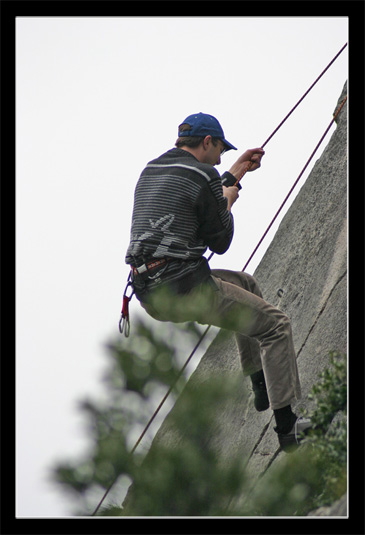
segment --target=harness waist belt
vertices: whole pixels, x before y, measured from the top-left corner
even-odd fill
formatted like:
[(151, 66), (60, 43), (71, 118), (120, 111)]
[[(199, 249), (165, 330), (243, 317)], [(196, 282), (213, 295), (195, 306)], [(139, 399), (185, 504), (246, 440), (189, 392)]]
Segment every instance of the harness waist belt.
[(138, 274), (142, 274), (148, 271), (166, 263), (168, 259), (162, 258), (140, 266), (138, 268), (131, 266), (131, 270), (133, 274), (137, 275)]

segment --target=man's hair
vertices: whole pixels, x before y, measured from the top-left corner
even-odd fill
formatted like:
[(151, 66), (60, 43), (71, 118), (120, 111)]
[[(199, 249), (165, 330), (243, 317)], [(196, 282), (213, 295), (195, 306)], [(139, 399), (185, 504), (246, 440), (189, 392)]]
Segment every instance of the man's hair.
[[(174, 145), (179, 148), (183, 146), (187, 146), (191, 148), (198, 147), (203, 141), (205, 137), (197, 136), (181, 136), (180, 138), (180, 134)], [(191, 130), (191, 125), (184, 123), (179, 126), (178, 133), (186, 131)], [(212, 142), (215, 147), (218, 142), (218, 138), (212, 138)]]

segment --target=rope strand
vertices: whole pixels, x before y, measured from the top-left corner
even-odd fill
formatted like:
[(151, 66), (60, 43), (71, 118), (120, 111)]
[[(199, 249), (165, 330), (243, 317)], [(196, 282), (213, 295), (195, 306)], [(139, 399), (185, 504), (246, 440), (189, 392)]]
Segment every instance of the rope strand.
[(266, 236), (289, 198), (295, 187), (299, 181), (309, 164), (318, 149), (337, 117), (337, 116), (345, 103), (347, 99), (347, 95), (336, 112), (333, 118), (325, 131), (305, 165), (282, 203), (271, 222), (256, 246), (248, 260), (242, 270), (242, 271), (246, 271), (245, 270)]
[(301, 103), (311, 90), (325, 73), (338, 57), (346, 47), (348, 43), (346, 43), (331, 61), (309, 88), (290, 111), (277, 127), (271, 134), (260, 148), (264, 148), (265, 146), (281, 127), (298, 106)]
[[(205, 337), (209, 330), (211, 326), (209, 325), (203, 333), (194, 348), (191, 352), (189, 356), (184, 365), (178, 374), (174, 382), (170, 387), (153, 414), (133, 447), (129, 454), (131, 457), (145, 435), (150, 426), (165, 402), (168, 397), (177, 383), (184, 371)], [(119, 476), (117, 476), (106, 490), (103, 496), (92, 514), (93, 517), (97, 512)]]
[[(299, 105), (309, 93), (311, 90), (325, 73), (329, 68), (335, 61), (346, 47), (348, 43), (346, 43), (321, 73), (308, 89), (302, 96), (289, 112), (275, 129), (261, 146), (262, 150), (266, 145), (277, 132)], [(252, 162), (250, 162), (249, 165), (240, 178), (235, 182), (234, 186), (238, 186), (237, 185), (243, 177), (250, 169), (252, 165)], [(213, 256), (213, 252), (209, 258), (209, 259)]]

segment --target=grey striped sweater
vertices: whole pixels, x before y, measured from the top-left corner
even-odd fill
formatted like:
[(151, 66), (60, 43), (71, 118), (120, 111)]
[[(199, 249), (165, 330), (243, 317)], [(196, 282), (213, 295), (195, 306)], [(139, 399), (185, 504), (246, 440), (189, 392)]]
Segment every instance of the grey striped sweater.
[(163, 283), (174, 283), (177, 292), (186, 292), (209, 276), (209, 267), (203, 255), (208, 248), (218, 254), (222, 254), (229, 248), (233, 235), (233, 216), (227, 209), (227, 200), (223, 195), (222, 184), (228, 186), (235, 182), (234, 176), (227, 172), (220, 176), (214, 166), (201, 163), (190, 153), (175, 147), (147, 164), (138, 181), (135, 192), (130, 241), (125, 260), (127, 264), (136, 267), (159, 258), (169, 258), (168, 263), (141, 285), (135, 280), (136, 297), (142, 298), (142, 293), (147, 292)]

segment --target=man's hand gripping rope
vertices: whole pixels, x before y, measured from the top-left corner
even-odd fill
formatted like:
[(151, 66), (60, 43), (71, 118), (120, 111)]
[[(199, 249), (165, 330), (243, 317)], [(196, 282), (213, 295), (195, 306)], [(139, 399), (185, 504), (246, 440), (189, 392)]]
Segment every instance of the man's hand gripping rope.
[(223, 187), (223, 196), (227, 198), (228, 203), (227, 208), (230, 211), (233, 204), (235, 203), (239, 196), (238, 187), (239, 182), (248, 171), (253, 171), (261, 166), (261, 159), (266, 152), (261, 148), (256, 148), (254, 149), (250, 149), (245, 151), (232, 166), (229, 171), (236, 179), (236, 183), (232, 186), (228, 187)]
[(255, 170), (261, 166), (261, 159), (265, 153), (262, 147), (260, 148), (248, 149), (242, 154), (232, 166), (229, 170), (230, 173), (234, 175), (237, 180), (236, 185), (242, 178), (246, 172)]

